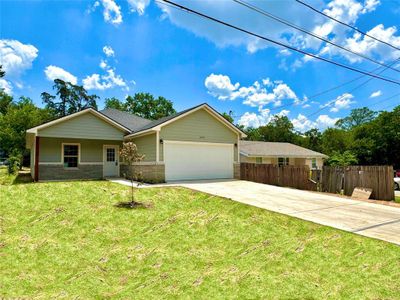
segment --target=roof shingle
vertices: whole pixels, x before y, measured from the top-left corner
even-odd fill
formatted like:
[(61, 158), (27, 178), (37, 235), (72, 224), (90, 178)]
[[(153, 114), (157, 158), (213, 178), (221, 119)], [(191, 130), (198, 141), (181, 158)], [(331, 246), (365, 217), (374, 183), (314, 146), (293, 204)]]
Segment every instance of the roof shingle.
[(290, 143), (274, 142), (250, 141), (240, 141), (240, 152), (247, 156), (262, 156), (285, 157), (318, 157), (327, 158), (328, 156), (318, 152), (299, 146)]

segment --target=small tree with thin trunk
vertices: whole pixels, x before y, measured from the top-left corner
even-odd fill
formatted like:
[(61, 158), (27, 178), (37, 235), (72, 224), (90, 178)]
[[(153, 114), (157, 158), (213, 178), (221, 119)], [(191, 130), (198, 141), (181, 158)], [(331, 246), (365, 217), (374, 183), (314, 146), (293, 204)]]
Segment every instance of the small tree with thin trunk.
[(126, 178), (127, 176), (131, 181), (131, 198), (130, 207), (134, 207), (140, 203), (135, 202), (134, 193), (134, 182), (137, 181), (139, 186), (140, 182), (142, 179), (141, 173), (139, 172), (135, 172), (135, 169), (134, 164), (143, 160), (145, 156), (145, 155), (140, 154), (138, 153), (136, 144), (132, 142), (124, 142), (122, 147), (120, 151), (120, 155), (128, 165), (128, 174), (126, 174)]

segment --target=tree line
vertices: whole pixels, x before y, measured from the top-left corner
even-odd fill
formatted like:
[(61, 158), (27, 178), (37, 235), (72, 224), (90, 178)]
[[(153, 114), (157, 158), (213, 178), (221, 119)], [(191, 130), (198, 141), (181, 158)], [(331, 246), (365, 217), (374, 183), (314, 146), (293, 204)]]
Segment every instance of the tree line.
[[(246, 128), (239, 126), (248, 136), (247, 140), (277, 142), (288, 142), (326, 154), (330, 158), (325, 162), (330, 165), (352, 165), (356, 164), (369, 165), (391, 165), (400, 170), (400, 105), (390, 112), (386, 111), (376, 112), (366, 107), (353, 109), (348, 116), (337, 121), (335, 126), (324, 131), (314, 128), (302, 133), (295, 130), (290, 120), (285, 116), (274, 116), (268, 124), (255, 128)], [(20, 162), (21, 166), (29, 163), (29, 153), (26, 149), (25, 140), (26, 130), (49, 121), (74, 113), (89, 107), (97, 109), (98, 96), (87, 92), (82, 86), (72, 84), (56, 78), (53, 85), (54, 95), (44, 91), (40, 96), (45, 107), (41, 108), (35, 105), (31, 98), (22, 96), (17, 100), (0, 89), (0, 158), (7, 158)], [(124, 101), (114, 97), (105, 99), (105, 108), (112, 108), (132, 113), (147, 119), (155, 120), (176, 113), (173, 102), (161, 96), (155, 97), (149, 93), (137, 93), (132, 96), (127, 96)], [(221, 113), (227, 120), (234, 123), (231, 113)], [(0, 65), (0, 77), (5, 76)]]

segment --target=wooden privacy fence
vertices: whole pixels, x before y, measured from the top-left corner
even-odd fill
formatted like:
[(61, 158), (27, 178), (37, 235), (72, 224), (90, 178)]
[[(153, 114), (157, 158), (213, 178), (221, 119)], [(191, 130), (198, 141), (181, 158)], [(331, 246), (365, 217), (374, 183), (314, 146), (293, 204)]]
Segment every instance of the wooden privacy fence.
[(358, 166), (336, 167), (332, 167), (324, 166), (322, 172), (321, 183), (323, 192), (336, 193), (340, 193), (342, 190), (345, 195), (351, 196), (355, 187), (371, 188), (372, 190), (371, 198), (381, 200), (394, 200), (394, 193), (393, 170), (393, 166)]
[(317, 190), (317, 184), (310, 180), (310, 170), (308, 166), (280, 166), (267, 164), (241, 163), (241, 179), (255, 182), (281, 186), (289, 187), (306, 190)]

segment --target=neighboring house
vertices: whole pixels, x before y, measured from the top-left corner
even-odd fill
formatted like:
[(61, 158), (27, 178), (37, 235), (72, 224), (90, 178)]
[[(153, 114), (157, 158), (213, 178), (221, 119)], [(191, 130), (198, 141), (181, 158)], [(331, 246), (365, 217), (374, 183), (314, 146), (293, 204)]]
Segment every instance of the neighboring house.
[(329, 157), (325, 155), (290, 143), (272, 142), (246, 141), (240, 141), (240, 161), (244, 162), (265, 164), (284, 165), (308, 165), (312, 169), (321, 169), (323, 165), (323, 160)]
[(239, 140), (246, 136), (243, 132), (226, 120), (217, 112), (207, 104), (202, 104), (171, 116), (154, 121), (148, 120), (129, 113), (113, 109), (98, 111), (90, 108), (58, 119), (27, 130), (27, 148), (31, 150), (31, 165), (32, 175), (35, 180), (53, 180), (86, 179), (122, 176), (127, 173), (127, 167), (119, 158), (119, 151), (123, 141), (133, 141), (138, 147), (138, 152), (145, 155), (144, 160), (136, 164), (138, 172), (142, 173), (144, 180), (150, 182), (158, 182), (191, 179), (239, 178), (240, 174)]

